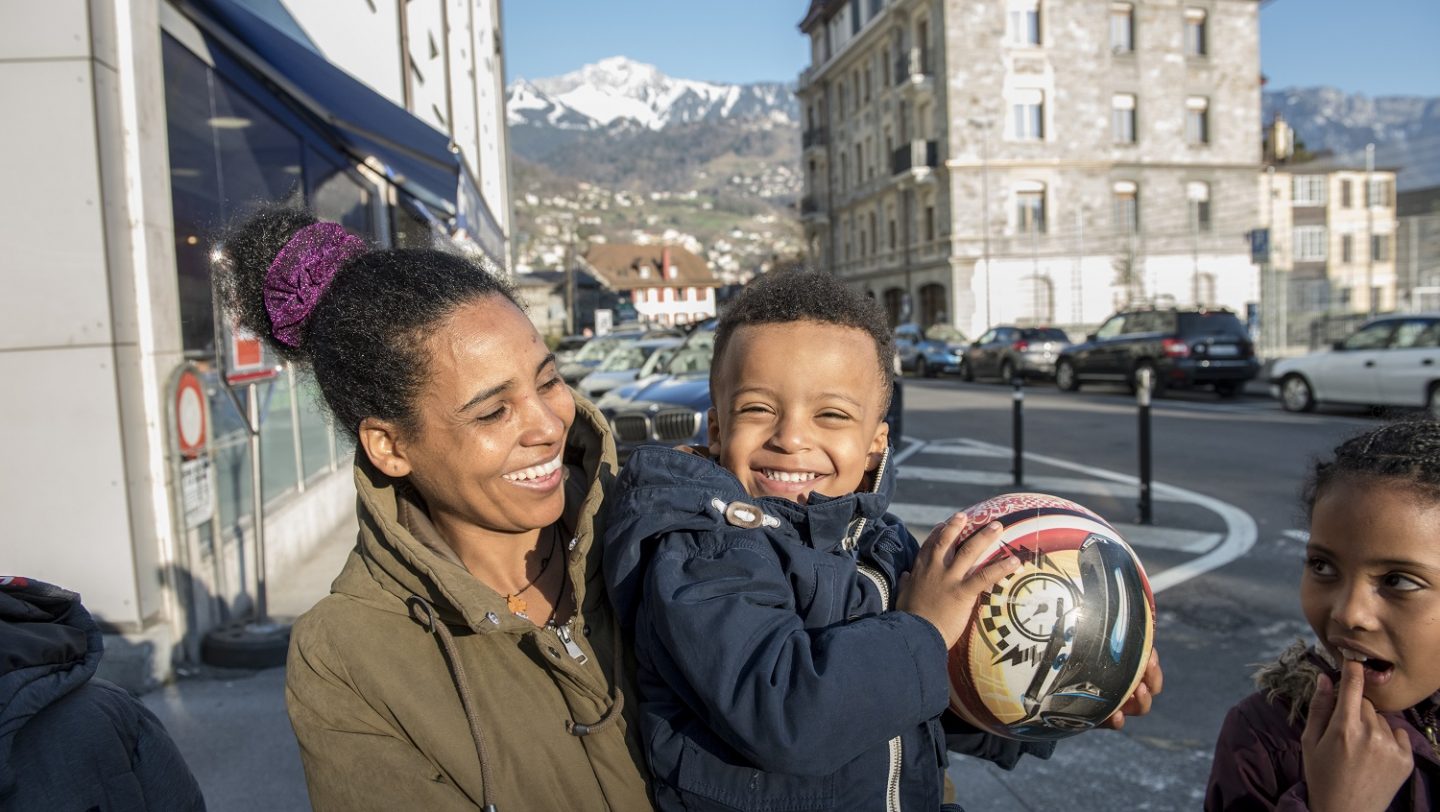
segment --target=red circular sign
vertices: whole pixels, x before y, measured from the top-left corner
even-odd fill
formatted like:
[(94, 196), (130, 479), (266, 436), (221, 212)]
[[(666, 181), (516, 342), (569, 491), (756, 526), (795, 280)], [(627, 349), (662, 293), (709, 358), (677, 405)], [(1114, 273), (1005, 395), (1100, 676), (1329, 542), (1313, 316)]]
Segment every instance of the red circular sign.
[(197, 456), (204, 447), (206, 439), (206, 416), (207, 406), (203, 387), (197, 375), (192, 370), (186, 370), (180, 375), (176, 388), (175, 403), (178, 444), (182, 455), (188, 458)]

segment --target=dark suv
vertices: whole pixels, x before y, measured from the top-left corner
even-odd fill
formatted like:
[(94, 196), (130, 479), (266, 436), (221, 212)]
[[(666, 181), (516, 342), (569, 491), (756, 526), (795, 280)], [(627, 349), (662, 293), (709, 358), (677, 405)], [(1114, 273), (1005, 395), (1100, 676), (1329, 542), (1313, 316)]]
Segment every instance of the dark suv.
[(1157, 308), (1120, 312), (1109, 318), (1085, 342), (1066, 348), (1056, 362), (1056, 383), (1061, 390), (1075, 391), (1083, 382), (1124, 382), (1134, 391), (1141, 369), (1150, 368), (1155, 393), (1168, 389), (1210, 384), (1221, 397), (1235, 396), (1260, 370), (1251, 339), (1241, 321), (1229, 309)]

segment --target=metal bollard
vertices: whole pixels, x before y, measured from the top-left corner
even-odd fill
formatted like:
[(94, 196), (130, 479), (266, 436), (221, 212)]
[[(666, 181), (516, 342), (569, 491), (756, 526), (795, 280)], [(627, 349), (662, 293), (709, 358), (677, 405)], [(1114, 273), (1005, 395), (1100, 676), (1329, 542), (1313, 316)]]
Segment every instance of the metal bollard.
[(1147, 366), (1138, 370), (1136, 390), (1138, 409), (1139, 453), (1140, 480), (1139, 485), (1139, 525), (1149, 525), (1153, 523), (1151, 482), (1152, 478), (1151, 419), (1151, 397), (1153, 370)]
[(1024, 383), (1022, 376), (1017, 375), (1012, 378), (1011, 382), (1013, 389), (1013, 436), (1012, 440), (1013, 452), (1012, 473), (1015, 487), (1023, 487), (1023, 417)]

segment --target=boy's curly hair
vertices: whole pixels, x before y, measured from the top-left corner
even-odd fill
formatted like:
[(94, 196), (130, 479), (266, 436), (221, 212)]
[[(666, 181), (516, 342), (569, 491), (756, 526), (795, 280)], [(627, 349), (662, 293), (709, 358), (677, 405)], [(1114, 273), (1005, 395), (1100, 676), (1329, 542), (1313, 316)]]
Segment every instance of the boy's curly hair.
[(875, 361), (883, 386), (882, 408), (888, 409), (891, 393), (892, 364), (895, 351), (894, 339), (883, 305), (849, 287), (832, 275), (814, 271), (780, 271), (761, 276), (746, 285), (720, 318), (715, 334), (711, 374), (711, 390), (715, 389), (717, 371), (731, 339), (738, 328), (749, 325), (781, 324), (799, 321), (811, 321), (854, 328), (866, 332), (872, 340), (876, 351)]
[(1313, 467), (1302, 492), (1302, 498), (1307, 512), (1312, 512), (1317, 500), (1327, 488), (1337, 482), (1375, 481), (1382, 480), (1392, 484), (1410, 487), (1440, 502), (1440, 421), (1428, 418), (1406, 420), (1390, 423), (1349, 438), (1334, 449), (1332, 458), (1317, 461)]

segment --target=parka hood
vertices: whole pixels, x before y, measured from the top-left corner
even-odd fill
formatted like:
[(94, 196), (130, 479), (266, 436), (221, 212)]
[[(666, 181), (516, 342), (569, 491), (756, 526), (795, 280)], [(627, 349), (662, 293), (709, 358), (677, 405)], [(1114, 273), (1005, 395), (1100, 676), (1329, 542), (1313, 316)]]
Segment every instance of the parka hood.
[(658, 446), (643, 446), (634, 452), (620, 474), (608, 512), (604, 560), (611, 599), (627, 629), (634, 620), (639, 601), (642, 577), (654, 540), (676, 531), (709, 532), (732, 523), (725, 513), (732, 504), (752, 505), (772, 521), (779, 520), (773, 531), (803, 545), (823, 551), (841, 548), (852, 538), (858, 537), (865, 524), (884, 517), (894, 491), (896, 478), (888, 450), (869, 490), (833, 497), (813, 493), (805, 506), (780, 497), (751, 497), (736, 476), (704, 454)]
[[(501, 631), (522, 632), (534, 630), (533, 624), (510, 613), (503, 598), (470, 574), (441, 538), (428, 517), (423, 501), (406, 480), (389, 477), (373, 466), (362, 450), (357, 449), (354, 468), (360, 529), (356, 550), (331, 589), (386, 611), (408, 615), (407, 598), (416, 594), (433, 606), (440, 620), (481, 632)], [(565, 509), (561, 522), (565, 532), (566, 559), (572, 567), (582, 565), (593, 539), (593, 514), (615, 472), (604, 458), (604, 419), (592, 405), (577, 397), (576, 418), (567, 437), (563, 461), (567, 473)], [(571, 573), (577, 605), (583, 605), (585, 584), (595, 573)]]
[(34, 715), (92, 679), (103, 653), (103, 635), (76, 593), (42, 582), (22, 577), (0, 576), (0, 798), (10, 791), (15, 781), (10, 758), (16, 734)]

